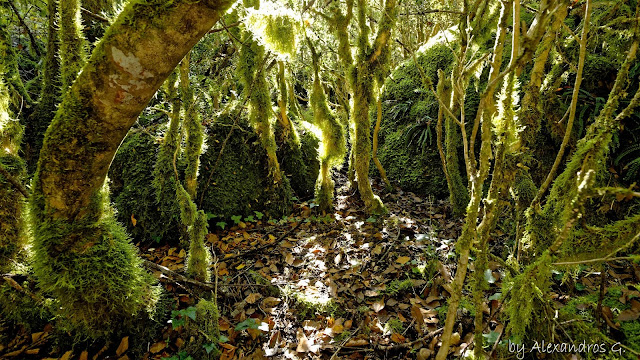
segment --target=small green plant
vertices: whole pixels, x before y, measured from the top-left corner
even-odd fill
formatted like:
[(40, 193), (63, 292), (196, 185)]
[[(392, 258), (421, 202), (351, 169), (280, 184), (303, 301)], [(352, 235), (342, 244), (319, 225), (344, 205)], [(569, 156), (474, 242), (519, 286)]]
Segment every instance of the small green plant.
[(263, 213), (258, 211), (254, 211), (255, 217), (259, 220), (261, 220), (264, 216), (264, 214)]
[(614, 164), (617, 166), (622, 166), (624, 173), (625, 171), (624, 180), (626, 181), (630, 181), (637, 178), (640, 173), (640, 144), (637, 143), (629, 146), (620, 152), (618, 156), (614, 160)]
[(236, 331), (240, 331), (248, 329), (258, 329), (259, 325), (256, 321), (256, 320), (252, 318), (249, 318), (237, 324), (235, 328)]
[(233, 215), (235, 216), (231, 216), (231, 219), (236, 225), (240, 223), (242, 219), (242, 216), (240, 215)]
[(253, 215), (249, 215), (251, 216), (248, 216), (244, 218), (244, 222), (254, 222), (256, 221)]
[(170, 357), (165, 358), (164, 356), (162, 359), (163, 360), (195, 360), (185, 351), (180, 351), (179, 353)]
[(391, 317), (387, 322), (384, 327), (385, 333), (401, 333), (404, 329), (403, 322), (399, 319), (396, 317)]
[(425, 151), (431, 147), (434, 139), (434, 132), (435, 123), (434, 119), (428, 116), (425, 116), (407, 127), (404, 132), (407, 146), (416, 150), (420, 150), (422, 155), (424, 156)]
[(174, 330), (185, 324), (187, 316), (193, 320), (197, 319), (196, 318), (196, 307), (192, 306), (181, 310), (176, 310), (172, 311), (172, 318), (170, 321)]
[(386, 294), (393, 296), (399, 293), (410, 289), (413, 288), (413, 282), (411, 279), (399, 280), (398, 279), (391, 281), (387, 286), (384, 292)]
[(223, 231), (227, 225), (227, 223), (223, 221), (221, 221), (216, 223), (216, 226), (220, 227)]

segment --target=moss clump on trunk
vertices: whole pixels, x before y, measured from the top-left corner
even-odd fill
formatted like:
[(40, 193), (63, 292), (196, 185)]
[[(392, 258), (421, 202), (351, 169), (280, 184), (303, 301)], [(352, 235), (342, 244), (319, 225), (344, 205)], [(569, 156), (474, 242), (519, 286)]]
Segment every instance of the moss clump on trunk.
[(157, 299), (158, 289), (151, 285), (156, 281), (143, 270), (135, 247), (123, 227), (115, 221), (105, 190), (93, 199), (91, 207), (103, 209), (97, 219), (81, 220), (71, 223), (63, 220), (59, 220), (42, 210), (42, 196), (37, 195), (31, 199), (31, 217), (35, 220), (33, 224), (34, 236), (33, 248), (34, 252), (33, 267), (41, 290), (53, 296), (59, 304), (56, 308), (56, 314), (60, 317), (63, 327), (74, 330), (91, 337), (98, 337), (106, 335), (119, 328), (132, 325), (132, 319), (138, 312), (144, 309), (152, 310)]
[[(6, 55), (12, 51), (6, 29), (7, 21), (5, 15), (7, 15), (5, 5), (0, 3), (0, 167), (14, 180), (21, 181), (25, 175), (25, 164), (18, 154), (22, 137), (23, 128), (16, 119), (12, 119), (13, 115), (9, 107), (9, 92), (5, 82), (5, 75), (11, 64), (6, 62), (12, 58)], [(0, 173), (0, 273), (9, 272), (18, 253), (25, 245), (23, 222), (22, 218), (23, 212), (23, 196), (4, 175)]]

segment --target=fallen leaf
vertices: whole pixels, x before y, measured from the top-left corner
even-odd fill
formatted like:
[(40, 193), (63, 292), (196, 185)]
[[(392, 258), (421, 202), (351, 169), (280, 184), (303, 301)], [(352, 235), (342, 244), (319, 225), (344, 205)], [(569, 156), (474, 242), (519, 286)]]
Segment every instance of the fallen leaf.
[(116, 353), (119, 357), (120, 356), (125, 352), (128, 350), (129, 343), (128, 345), (129, 336), (122, 338), (121, 342), (116, 351)]
[(365, 339), (350, 339), (345, 345), (345, 347), (354, 347), (365, 346), (369, 345), (369, 340)]
[(391, 340), (397, 343), (404, 343), (405, 341), (405, 337), (402, 335), (397, 333), (393, 333), (391, 336)]
[(372, 309), (377, 313), (381, 311), (385, 306), (385, 304), (384, 299), (380, 299), (372, 304)]
[(136, 220), (133, 213), (131, 216), (131, 221), (134, 227), (135, 227), (137, 223), (137, 218)]
[(411, 258), (407, 256), (401, 256), (397, 258), (396, 262), (400, 264), (401, 265), (403, 265), (408, 262)]
[(166, 348), (167, 344), (165, 341), (159, 341), (151, 346), (149, 350), (150, 352), (154, 354), (159, 352)]
[(72, 355), (73, 354), (71, 350), (70, 350), (66, 352), (65, 352), (61, 358), (59, 359), (62, 360), (70, 360)]
[(292, 253), (287, 253), (285, 257), (285, 262), (289, 265), (293, 265), (295, 259)]
[(33, 333), (31, 334), (32, 342), (34, 343), (40, 339), (44, 333), (45, 332), (36, 332), (38, 333)]
[(245, 300), (246, 302), (250, 304), (254, 304), (256, 301), (262, 297), (262, 295), (258, 293), (252, 293), (246, 297)]
[(310, 352), (317, 353), (320, 347), (321, 346), (315, 344), (307, 338), (302, 329), (298, 329), (298, 333), (299, 337), (298, 344), (296, 348), (296, 351), (301, 353), (305, 353)]
[(618, 321), (632, 321), (637, 320), (640, 316), (640, 312), (630, 309), (621, 312), (618, 317)]
[(88, 360), (88, 350), (87, 352), (86, 350), (82, 352), (79, 357), (78, 360)]

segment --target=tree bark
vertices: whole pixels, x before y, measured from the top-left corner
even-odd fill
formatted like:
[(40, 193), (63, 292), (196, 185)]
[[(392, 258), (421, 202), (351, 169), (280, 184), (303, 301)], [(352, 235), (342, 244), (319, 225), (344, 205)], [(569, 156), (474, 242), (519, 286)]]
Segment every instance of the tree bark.
[(141, 262), (122, 227), (115, 221), (103, 187), (109, 166), (120, 143), (156, 91), (184, 56), (213, 25), (231, 4), (230, 0), (205, 0), (194, 2), (184, 0), (173, 2), (170, 6), (160, 1), (130, 2), (104, 36), (71, 87), (67, 90), (56, 115), (46, 133), (34, 180), (31, 205), (34, 235), (34, 269), (41, 288), (58, 298), (60, 315), (70, 320), (71, 326), (87, 331), (89, 336), (98, 336), (124, 325), (141, 309), (151, 307), (156, 293), (147, 274), (142, 270)]

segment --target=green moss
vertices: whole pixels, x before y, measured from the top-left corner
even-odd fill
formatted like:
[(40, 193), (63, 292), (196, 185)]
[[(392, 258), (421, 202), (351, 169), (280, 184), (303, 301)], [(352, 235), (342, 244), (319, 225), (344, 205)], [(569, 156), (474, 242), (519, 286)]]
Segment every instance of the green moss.
[(408, 150), (404, 136), (404, 132), (402, 127), (394, 132), (389, 132), (385, 139), (384, 145), (380, 149), (377, 155), (391, 179), (392, 179), (404, 190), (420, 194), (429, 194), (439, 198), (446, 198), (448, 195), (446, 179), (442, 170), (440, 158), (437, 152), (426, 152), (423, 154), (417, 154)]
[[(12, 66), (10, 57), (4, 56), (10, 51), (6, 28), (5, 9), (4, 4), (0, 4), (0, 15), (4, 15), (0, 22), (0, 166), (14, 179), (20, 182), (25, 178), (25, 162), (18, 156), (23, 132), (23, 128), (13, 116), (9, 103), (9, 90), (6, 85), (5, 80), (7, 69)], [(18, 253), (22, 250), (25, 244), (23, 217), (23, 195), (4, 176), (0, 174), (0, 273), (8, 272), (12, 268), (12, 264), (17, 258)]]
[[(59, 302), (55, 312), (61, 326), (95, 338), (107, 335), (119, 329), (131, 326), (136, 315), (144, 309), (152, 311), (158, 296), (158, 289), (151, 285), (156, 281), (142, 269), (141, 260), (137, 255), (137, 249), (131, 242), (124, 228), (116, 222), (107, 202), (106, 189), (94, 199), (94, 206), (103, 206), (100, 218), (95, 220), (90, 217), (72, 223), (52, 218), (42, 211), (42, 197), (37, 195), (31, 199), (31, 215), (34, 234), (33, 248), (34, 252), (33, 267), (39, 286), (43, 293), (50, 294)], [(37, 177), (33, 182), (38, 183)]]
[[(4, 281), (0, 286), (0, 313), (2, 319), (14, 324), (25, 326), (27, 329), (37, 331), (43, 327), (53, 317), (52, 312), (54, 303), (50, 298), (43, 303), (39, 303), (26, 294), (15, 289)], [(27, 281), (22, 281), (18, 283), (22, 288), (32, 292), (35, 290), (33, 285)]]
[[(175, 195), (175, 183), (167, 184), (162, 187), (157, 183), (158, 176), (153, 174), (161, 167), (156, 160), (156, 153), (163, 154), (162, 147), (159, 151), (154, 128), (143, 130), (132, 130), (123, 141), (116, 154), (109, 170), (112, 195), (117, 212), (117, 220), (124, 224), (129, 234), (139, 241), (162, 241), (177, 243), (181, 235), (181, 229), (179, 219), (180, 213)], [(165, 170), (173, 176), (172, 153)], [(184, 162), (179, 158), (178, 169), (184, 169)], [(132, 216), (137, 221), (134, 226)]]
[(326, 294), (314, 293), (308, 293), (292, 289), (293, 288), (286, 287), (283, 291), (284, 294), (294, 300), (297, 311), (297, 315), (299, 320), (315, 318), (317, 314), (323, 314), (330, 315), (337, 318), (342, 312), (337, 302)]
[(296, 41), (302, 27), (296, 19), (296, 14), (292, 12), (287, 12), (285, 8), (277, 8), (268, 1), (258, 10), (254, 11), (250, 11), (246, 19), (246, 22), (254, 34), (272, 50), (281, 55), (294, 56), (296, 51)]
[[(278, 148), (277, 157), (281, 164), (281, 168), (285, 175), (288, 179), (292, 189), (299, 199), (307, 199), (313, 196), (315, 181), (318, 175), (320, 164), (319, 166), (318, 155), (319, 139), (311, 132), (303, 129), (293, 128), (294, 133), (300, 131), (300, 140), (298, 144), (292, 141), (282, 140)], [(276, 125), (276, 139), (282, 139), (280, 135), (283, 127)]]
[(80, 11), (80, 2), (77, 0), (59, 1), (60, 27), (60, 32), (59, 36), (60, 42), (60, 58), (62, 73), (62, 86), (64, 90), (69, 88), (81, 70), (87, 57), (86, 41), (82, 32), (82, 25)]
[[(198, 186), (201, 192), (201, 208), (206, 212), (227, 219), (235, 215), (240, 215), (244, 216), (253, 215), (253, 211), (262, 211), (270, 217), (279, 217), (290, 212), (292, 192), (287, 180), (283, 181), (283, 186), (274, 186), (273, 180), (269, 180), (269, 167), (266, 151), (261, 145), (259, 139), (246, 120), (241, 117), (238, 121), (238, 125), (223, 150), (222, 146), (238, 113), (234, 112), (220, 114), (217, 121), (208, 126), (207, 148), (201, 157), (201, 174)], [(221, 150), (222, 155), (218, 161)]]
[(413, 288), (413, 282), (411, 279), (399, 280), (395, 280), (391, 281), (387, 286), (384, 292), (389, 295), (392, 296), (398, 295), (397, 294), (408, 290)]
[[(220, 355), (220, 333), (218, 324), (219, 312), (215, 300), (211, 301), (202, 298), (196, 305), (195, 320), (187, 317), (185, 326), (185, 330), (187, 334), (188, 341), (183, 345), (183, 349), (189, 354), (195, 358), (202, 359), (214, 357), (215, 358)], [(215, 345), (211, 352), (207, 352), (205, 346)]]
[[(413, 58), (398, 66), (387, 80), (382, 95), (383, 120), (379, 137), (380, 141), (378, 156), (390, 179), (396, 181), (403, 189), (421, 194), (431, 194), (441, 198), (448, 196), (447, 185), (435, 141), (429, 146), (418, 151), (407, 145), (404, 137), (405, 127), (423, 119), (437, 119), (439, 107), (435, 98), (428, 89), (424, 89), (420, 69), (436, 84), (440, 81), (438, 70), (442, 70), (445, 74), (450, 73), (454, 58), (453, 53), (446, 44), (440, 43), (422, 50), (416, 57), (418, 66)], [(449, 147), (456, 153), (455, 166), (460, 166), (457, 156), (460, 141), (456, 141), (452, 133), (448, 139)], [(465, 107), (471, 114), (477, 106), (477, 94), (474, 98), (469, 95)], [(467, 193), (462, 184), (461, 193)], [(464, 184), (461, 178), (457, 183)], [(459, 203), (466, 203), (463, 198)], [(470, 95), (477, 91), (469, 91)], [(460, 206), (465, 209), (466, 204)], [(432, 135), (435, 139), (435, 130)], [(458, 127), (454, 125), (448, 128)]]

